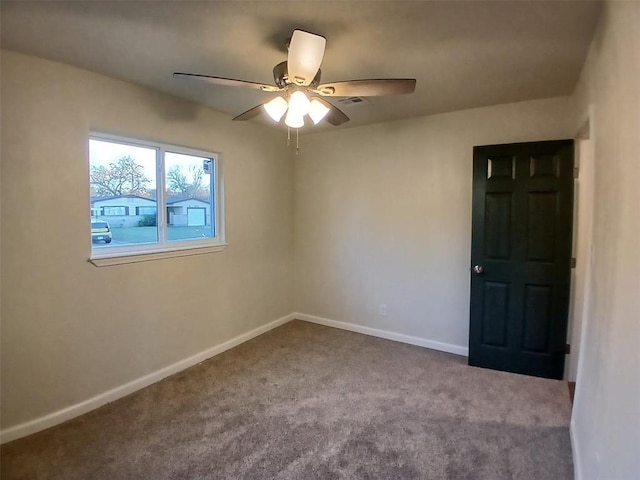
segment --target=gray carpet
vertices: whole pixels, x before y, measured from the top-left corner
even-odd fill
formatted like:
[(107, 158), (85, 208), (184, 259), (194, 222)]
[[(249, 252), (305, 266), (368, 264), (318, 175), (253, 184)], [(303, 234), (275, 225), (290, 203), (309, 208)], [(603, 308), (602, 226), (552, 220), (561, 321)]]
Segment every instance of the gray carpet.
[(145, 389), (64, 424), (2, 446), (1, 479), (339, 479), (573, 479), (573, 471), (569, 433), (570, 403), (566, 383), (470, 367), (462, 357), (298, 321), (294, 321)]

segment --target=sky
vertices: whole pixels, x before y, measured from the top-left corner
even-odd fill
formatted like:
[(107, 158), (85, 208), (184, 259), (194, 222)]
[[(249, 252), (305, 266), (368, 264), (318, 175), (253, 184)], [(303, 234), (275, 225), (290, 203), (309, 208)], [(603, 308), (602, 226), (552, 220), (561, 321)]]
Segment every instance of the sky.
[[(90, 165), (103, 165), (107, 166), (111, 163), (116, 161), (120, 158), (128, 155), (133, 157), (139, 165), (143, 167), (145, 175), (151, 180), (154, 186), (156, 182), (156, 169), (155, 165), (156, 157), (156, 149), (151, 147), (137, 146), (94, 139), (89, 139), (89, 145)], [(165, 152), (165, 172), (175, 165), (181, 165), (184, 172), (187, 173), (191, 165), (202, 167), (204, 157), (169, 152)]]
[(147, 147), (135, 146), (93, 139), (89, 139), (89, 145), (90, 165), (102, 165), (106, 166), (124, 156), (131, 155), (144, 169), (145, 174), (155, 185), (156, 179), (156, 169), (155, 165), (156, 157), (156, 149)]

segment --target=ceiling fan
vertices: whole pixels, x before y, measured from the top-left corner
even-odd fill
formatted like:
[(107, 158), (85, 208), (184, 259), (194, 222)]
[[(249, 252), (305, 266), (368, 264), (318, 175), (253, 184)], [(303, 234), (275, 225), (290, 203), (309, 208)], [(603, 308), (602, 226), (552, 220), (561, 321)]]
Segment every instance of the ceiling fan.
[(250, 81), (190, 73), (174, 72), (174, 78), (202, 81), (216, 85), (242, 87), (256, 89), (269, 93), (281, 94), (266, 103), (252, 108), (232, 119), (238, 121), (253, 119), (264, 111), (278, 123), (286, 112), (285, 123), (288, 127), (297, 129), (304, 126), (304, 117), (308, 115), (315, 125), (325, 118), (329, 124), (337, 126), (349, 121), (349, 117), (332, 104), (326, 101), (323, 97), (363, 97), (392, 95), (414, 93), (416, 80), (407, 78), (385, 79), (368, 79), (343, 81), (321, 84), (321, 75), (320, 66), (323, 59), (326, 43), (325, 37), (301, 30), (294, 30), (288, 45), (288, 59), (273, 67), (274, 86)]

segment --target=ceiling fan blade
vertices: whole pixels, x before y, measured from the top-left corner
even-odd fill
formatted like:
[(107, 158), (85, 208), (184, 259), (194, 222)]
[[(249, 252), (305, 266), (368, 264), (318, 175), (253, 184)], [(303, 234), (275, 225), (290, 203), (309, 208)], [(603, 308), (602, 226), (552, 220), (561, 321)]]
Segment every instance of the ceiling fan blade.
[(416, 79), (365, 79), (363, 80), (341, 81), (319, 85), (314, 91), (319, 94), (325, 96), (356, 97), (379, 96), (405, 94), (413, 93), (415, 91)]
[(244, 121), (252, 119), (260, 115), (264, 110), (264, 106), (261, 104), (246, 111), (237, 116), (232, 119), (234, 121)]
[(239, 87), (244, 87), (261, 90), (267, 92), (275, 92), (280, 90), (280, 88), (272, 85), (268, 85), (260, 83), (228, 78), (189, 73), (175, 72), (172, 77), (179, 79), (184, 79), (200, 81), (216, 85)]
[(321, 65), (324, 54), (327, 39), (319, 35), (299, 30), (294, 30), (289, 46), (287, 65), (289, 82), (301, 86), (307, 86), (312, 82)]
[(318, 97), (314, 97), (315, 100), (317, 100), (330, 110), (329, 111), (326, 116), (324, 120), (331, 124), (331, 125), (338, 126), (349, 121), (349, 117), (345, 114), (339, 109), (330, 103)]

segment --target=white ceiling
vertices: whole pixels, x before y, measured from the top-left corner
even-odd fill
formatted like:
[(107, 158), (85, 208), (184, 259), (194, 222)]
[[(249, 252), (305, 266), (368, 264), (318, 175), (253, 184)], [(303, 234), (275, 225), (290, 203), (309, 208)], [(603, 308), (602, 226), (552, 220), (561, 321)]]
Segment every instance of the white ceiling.
[(600, 10), (600, 2), (588, 1), (261, 1), (57, 1), (35, 2), (1, 1), (1, 47), (70, 64), (198, 102), (234, 116), (270, 98), (274, 95), (241, 88), (210, 85), (172, 79), (172, 71), (183, 71), (273, 84), (272, 67), (286, 58), (285, 42), (295, 27), (326, 36), (327, 44), (322, 70), (322, 82), (368, 78), (410, 77), (418, 80), (414, 95), (368, 98), (366, 103), (342, 108), (352, 120), (340, 128), (482, 106), (571, 94), (578, 79)]

